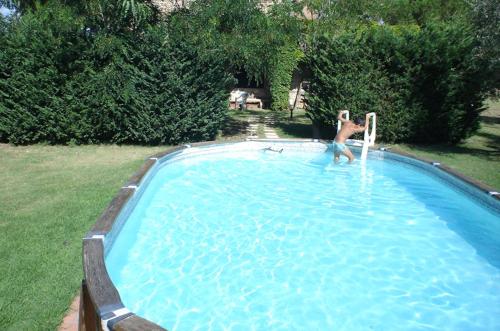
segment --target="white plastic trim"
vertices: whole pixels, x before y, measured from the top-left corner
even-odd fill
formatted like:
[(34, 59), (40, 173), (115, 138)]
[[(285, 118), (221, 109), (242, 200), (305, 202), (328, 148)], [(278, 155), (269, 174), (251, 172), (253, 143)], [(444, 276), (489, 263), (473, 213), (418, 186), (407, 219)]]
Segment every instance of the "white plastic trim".
[(131, 185), (122, 187), (123, 188), (134, 189), (135, 190), (139, 187), (136, 185)]
[(114, 316), (108, 319), (102, 320), (101, 319), (101, 324), (102, 330), (109, 331), (109, 329), (107, 326), (108, 321), (124, 315), (130, 313), (130, 312), (131, 311), (126, 308), (121, 308), (113, 311), (112, 312)]

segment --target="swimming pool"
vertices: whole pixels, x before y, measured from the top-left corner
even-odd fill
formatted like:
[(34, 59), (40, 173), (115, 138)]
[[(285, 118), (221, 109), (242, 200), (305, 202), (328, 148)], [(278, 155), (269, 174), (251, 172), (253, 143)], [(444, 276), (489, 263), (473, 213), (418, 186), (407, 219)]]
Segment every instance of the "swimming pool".
[(193, 148), (172, 154), (160, 160), (144, 179), (105, 241), (107, 270), (126, 307), (141, 316), (171, 330), (500, 330), (500, 215), (497, 202), (481, 196), (471, 188), (440, 175), (416, 161), (374, 152), (366, 163), (333, 164), (331, 153), (324, 144), (285, 144), (275, 147), (283, 153), (261, 150), (270, 143), (249, 143)]

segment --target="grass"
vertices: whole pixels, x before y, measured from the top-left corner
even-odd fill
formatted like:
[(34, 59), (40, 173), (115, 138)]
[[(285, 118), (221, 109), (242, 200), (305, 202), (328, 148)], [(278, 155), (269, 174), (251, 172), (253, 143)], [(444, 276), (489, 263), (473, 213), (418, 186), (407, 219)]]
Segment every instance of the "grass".
[(289, 112), (277, 112), (266, 109), (258, 110), (249, 110), (241, 111), (232, 109), (229, 113), (229, 118), (226, 125), (222, 131), (219, 139), (236, 138), (243, 138), (247, 136), (247, 129), (250, 118), (257, 118), (259, 125), (258, 134), (259, 138), (264, 138), (264, 125), (267, 117), (273, 120), (274, 124), (269, 126), (273, 127), (280, 138), (312, 138), (312, 127), (310, 119), (305, 115), (305, 111), (301, 109), (295, 111), (292, 119), (289, 118)]
[(312, 138), (312, 128), (311, 121), (306, 115), (305, 111), (302, 109), (296, 109), (293, 114), (293, 118), (290, 117), (288, 112), (284, 112), (279, 116), (277, 116), (277, 121), (275, 129), (278, 135), (282, 138)]
[(490, 101), (488, 110), (482, 113), (482, 121), (480, 130), (474, 135), (460, 144), (455, 146), (443, 145), (432, 145), (428, 146), (416, 145), (395, 145), (400, 149), (425, 158), (439, 161), (468, 176), (476, 179), (496, 189), (500, 189), (500, 101)]
[(166, 148), (101, 146), (60, 147), (42, 146), (16, 147), (0, 145), (0, 244), (0, 330), (53, 330), (57, 328), (79, 286), (82, 276), (81, 251), (82, 238), (121, 186), (142, 163), (145, 157)]

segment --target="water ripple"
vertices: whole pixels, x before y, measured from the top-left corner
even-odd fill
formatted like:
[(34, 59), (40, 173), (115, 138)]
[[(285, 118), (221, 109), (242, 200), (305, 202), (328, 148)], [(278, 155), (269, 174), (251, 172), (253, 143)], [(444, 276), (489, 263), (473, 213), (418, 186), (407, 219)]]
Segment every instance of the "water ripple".
[(225, 159), (218, 155), (205, 156), (202, 160), (183, 160), (160, 169), (132, 213), (106, 259), (108, 270), (124, 302), (131, 310), (172, 330), (500, 330), (500, 218), (450, 188), (413, 168), (392, 161), (370, 160), (365, 167), (359, 163), (334, 165), (329, 153), (262, 153), (253, 151)]

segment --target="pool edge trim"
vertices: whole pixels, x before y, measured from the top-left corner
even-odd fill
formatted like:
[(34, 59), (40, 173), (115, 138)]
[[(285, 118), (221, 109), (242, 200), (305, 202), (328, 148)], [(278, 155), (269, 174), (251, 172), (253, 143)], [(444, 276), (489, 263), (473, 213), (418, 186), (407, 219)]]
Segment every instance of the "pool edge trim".
[(397, 148), (389, 148), (380, 147), (376, 150), (386, 153), (390, 154), (394, 154), (416, 160), (432, 166), (450, 175), (455, 178), (464, 182), (469, 185), (487, 194), (498, 201), (500, 201), (500, 194), (491, 194), (494, 193), (499, 192), (499, 190), (461, 173), (458, 171), (438, 161), (433, 160), (417, 156)]

